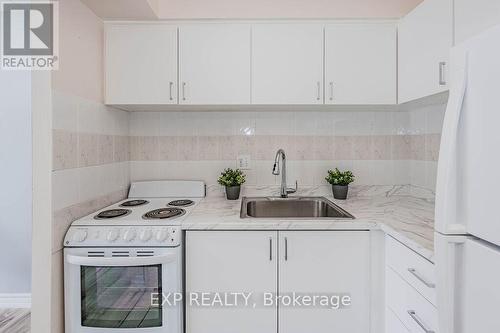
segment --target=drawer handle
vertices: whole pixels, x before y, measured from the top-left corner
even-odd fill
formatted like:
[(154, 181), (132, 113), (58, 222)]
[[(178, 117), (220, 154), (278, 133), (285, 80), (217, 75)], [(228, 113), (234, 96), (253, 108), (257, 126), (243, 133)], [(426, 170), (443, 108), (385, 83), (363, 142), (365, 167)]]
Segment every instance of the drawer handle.
[(273, 239), (272, 241), (272, 237), (270, 237), (269, 240), (269, 261), (272, 261), (273, 259), (272, 243)]
[(416, 314), (417, 313), (413, 310), (409, 310), (407, 311), (411, 318), (422, 328), (425, 333), (435, 333), (435, 331), (433, 330), (428, 329), (426, 326)]
[(447, 83), (445, 77), (445, 70), (446, 62), (440, 62), (439, 65), (439, 85), (442, 86), (446, 85)]
[(408, 272), (409, 272), (416, 278), (424, 284), (429, 288), (435, 288), (435, 284), (430, 282), (429, 282), (419, 274), (417, 273), (416, 269), (412, 268), (408, 268)]

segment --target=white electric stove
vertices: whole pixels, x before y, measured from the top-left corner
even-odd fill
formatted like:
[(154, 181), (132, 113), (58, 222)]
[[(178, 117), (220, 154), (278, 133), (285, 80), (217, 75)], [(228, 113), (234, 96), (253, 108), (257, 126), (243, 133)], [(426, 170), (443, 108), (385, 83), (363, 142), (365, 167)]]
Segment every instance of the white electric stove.
[(137, 332), (160, 333), (182, 333), (182, 303), (164, 305), (153, 300), (161, 299), (161, 294), (182, 294), (182, 241), (180, 224), (205, 196), (205, 184), (200, 181), (150, 181), (131, 183), (128, 198), (73, 222), (64, 238), (65, 304), (66, 333), (92, 333), (105, 331), (109, 333)]

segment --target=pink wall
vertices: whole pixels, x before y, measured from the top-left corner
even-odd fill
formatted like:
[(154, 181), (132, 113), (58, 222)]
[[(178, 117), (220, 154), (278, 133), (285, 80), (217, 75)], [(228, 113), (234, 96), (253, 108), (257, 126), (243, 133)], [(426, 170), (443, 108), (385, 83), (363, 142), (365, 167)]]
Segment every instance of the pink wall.
[(54, 71), (52, 75), (53, 89), (66, 93), (101, 102), (103, 99), (103, 23), (95, 14), (78, 0), (64, 0), (59, 2), (59, 56), (60, 62), (58, 71)]
[(191, 19), (204, 18), (393, 18), (403, 16), (418, 5), (423, 0), (210, 0), (160, 0), (159, 13), (160, 18), (187, 18)]

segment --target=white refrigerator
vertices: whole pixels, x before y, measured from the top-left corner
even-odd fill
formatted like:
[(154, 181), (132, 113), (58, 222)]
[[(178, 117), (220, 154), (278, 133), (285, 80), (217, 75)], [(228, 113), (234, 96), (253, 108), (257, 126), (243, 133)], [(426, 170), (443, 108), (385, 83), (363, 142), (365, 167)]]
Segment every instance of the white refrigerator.
[(436, 192), (435, 231), (435, 244), (439, 325), (439, 333), (491, 333), (500, 332), (500, 26), (497, 26), (453, 48), (451, 53), (450, 74), (451, 83), (449, 100), (445, 116), (441, 143)]

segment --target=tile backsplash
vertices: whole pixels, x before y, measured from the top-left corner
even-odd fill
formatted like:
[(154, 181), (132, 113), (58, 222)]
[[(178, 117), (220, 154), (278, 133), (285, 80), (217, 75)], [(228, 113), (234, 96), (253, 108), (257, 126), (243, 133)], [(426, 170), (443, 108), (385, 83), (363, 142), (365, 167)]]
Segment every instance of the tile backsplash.
[(430, 189), (434, 187), (441, 129), (444, 112), (444, 104), (416, 108), (410, 111), (343, 112), (339, 111), (267, 112), (141, 112), (130, 114), (130, 142), (131, 162), (130, 166), (131, 180), (174, 178), (199, 178), (210, 184), (215, 184), (219, 171), (226, 167), (235, 167), (238, 154), (250, 155), (252, 161), (250, 170), (246, 170), (248, 185), (273, 185), (279, 183), (279, 177), (271, 175), (272, 165), (277, 148), (285, 149), (289, 163), (288, 177), (290, 182), (298, 181), (301, 185), (323, 185), (326, 170), (336, 167), (354, 170), (357, 185), (377, 185), (412, 184)]
[(402, 111), (311, 111), (205, 112), (127, 112), (115, 109), (93, 101), (55, 91), (53, 97), (53, 205), (55, 230), (62, 231), (55, 238), (55, 250), (59, 249), (62, 236), (70, 221), (124, 198), (130, 181), (162, 179), (202, 179), (209, 185), (214, 185), (221, 170), (228, 167), (236, 167), (238, 154), (250, 155), (250, 169), (245, 171), (247, 175), (247, 185), (263, 186), (280, 184), (280, 177), (271, 174), (276, 149), (284, 148), (288, 159), (288, 180), (290, 184), (296, 181), (303, 187), (325, 185), (326, 171), (331, 168), (350, 169), (356, 175), (355, 185), (413, 185), (434, 191), (440, 136), (445, 107), (444, 103), (417, 107)]
[(129, 165), (130, 156), (129, 133), (129, 113), (105, 106), (101, 103), (53, 90), (53, 170), (52, 174), (53, 202), (53, 226), (55, 233), (53, 239), (53, 252), (61, 249), (63, 236), (70, 223), (78, 218), (117, 201), (125, 197), (130, 182)]

